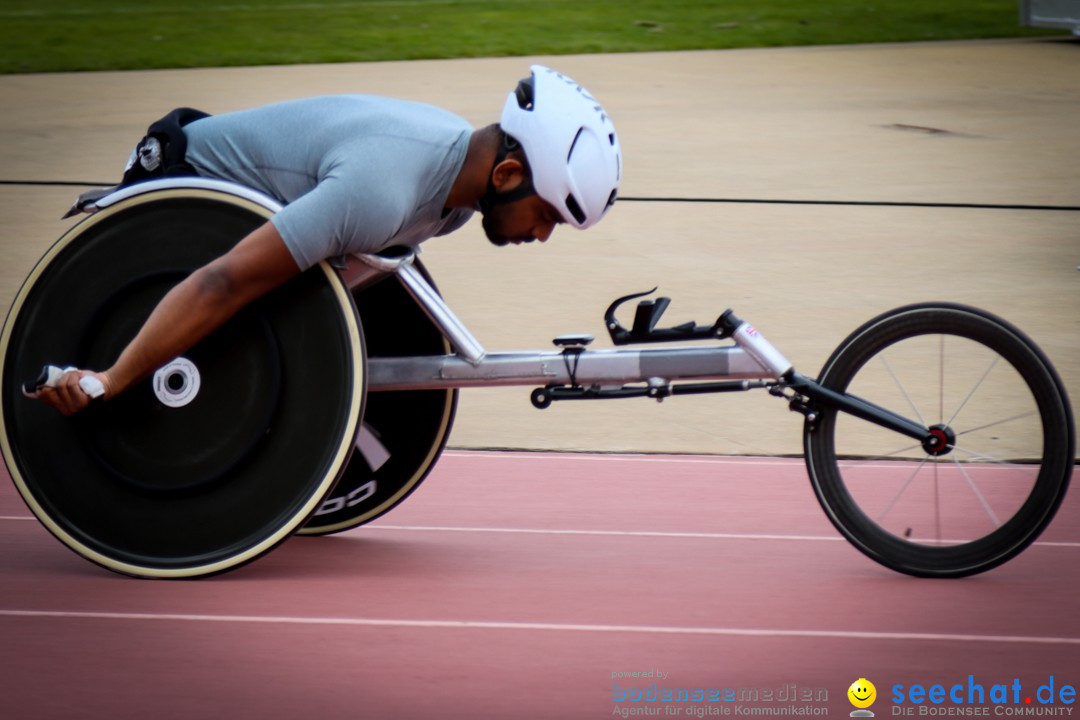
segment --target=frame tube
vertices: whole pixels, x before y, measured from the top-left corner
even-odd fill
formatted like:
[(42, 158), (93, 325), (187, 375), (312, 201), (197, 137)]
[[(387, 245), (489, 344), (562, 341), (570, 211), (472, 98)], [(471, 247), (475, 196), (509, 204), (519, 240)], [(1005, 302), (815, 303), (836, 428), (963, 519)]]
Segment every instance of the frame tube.
[(480, 365), (487, 353), (481, 344), (468, 330), (419, 272), (411, 263), (403, 263), (397, 270), (397, 275), (405, 288), (409, 292), (432, 321), (442, 332), (459, 356), (475, 367)]
[(583, 351), (490, 353), (474, 364), (454, 355), (409, 357), (368, 357), (368, 387), (370, 391), (412, 390), (491, 386), (575, 385), (621, 385), (626, 383), (691, 379), (711, 380), (770, 379), (775, 377), (771, 371), (761, 365), (740, 347), (715, 347), (711, 348), (673, 348), (665, 350), (609, 350)]

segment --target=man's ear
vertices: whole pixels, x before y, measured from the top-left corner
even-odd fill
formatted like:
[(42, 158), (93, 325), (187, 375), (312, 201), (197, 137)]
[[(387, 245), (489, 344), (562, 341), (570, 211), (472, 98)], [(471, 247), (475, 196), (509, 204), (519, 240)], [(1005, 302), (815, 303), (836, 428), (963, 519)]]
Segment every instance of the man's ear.
[(524, 179), (524, 167), (521, 162), (513, 158), (506, 158), (492, 169), (492, 183), (497, 193), (505, 193), (513, 190), (520, 186)]

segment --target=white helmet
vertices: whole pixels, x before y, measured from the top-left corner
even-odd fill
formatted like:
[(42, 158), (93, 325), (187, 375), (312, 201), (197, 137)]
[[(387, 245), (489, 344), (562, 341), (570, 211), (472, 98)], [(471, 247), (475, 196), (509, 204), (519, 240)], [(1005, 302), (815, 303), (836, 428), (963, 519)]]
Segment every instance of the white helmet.
[(509, 94), (501, 117), (500, 128), (522, 146), (531, 169), (533, 185), (538, 195), (556, 208), (565, 222), (583, 230), (598, 222), (615, 200), (621, 175), (621, 156), (619, 142), (612, 122), (597, 101), (581, 86), (571, 79), (547, 67), (533, 64), (530, 78), (521, 81), (515, 91)]

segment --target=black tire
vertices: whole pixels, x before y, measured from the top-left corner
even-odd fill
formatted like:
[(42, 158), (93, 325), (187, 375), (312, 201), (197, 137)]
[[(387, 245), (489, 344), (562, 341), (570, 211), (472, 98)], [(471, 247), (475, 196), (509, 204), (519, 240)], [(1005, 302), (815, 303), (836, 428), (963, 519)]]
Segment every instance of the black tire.
[[(323, 535), (340, 532), (368, 523), (396, 508), (417, 489), (433, 468), (446, 443), (453, 425), (458, 395), (457, 389), (412, 391), (372, 392), (367, 395), (361, 429), (366, 438), (358, 440), (358, 447), (338, 484), (298, 534)], [(395, 276), (354, 291), (353, 296), (363, 327), (368, 357), (404, 357), (451, 353), (449, 343)], [(418, 258), (413, 263), (430, 284), (435, 285)]]
[(817, 407), (819, 419), (806, 425), (804, 440), (806, 462), (815, 493), (830, 520), (855, 547), (881, 564), (903, 573), (926, 577), (959, 577), (986, 571), (1014, 557), (1034, 541), (1051, 520), (1065, 495), (1074, 463), (1074, 424), (1065, 388), (1044, 354), (1017, 328), (990, 313), (962, 305), (931, 303), (903, 307), (880, 315), (854, 331), (830, 356), (817, 380), (827, 388), (852, 394), (930, 426), (945, 425), (951, 441), (948, 453), (930, 455), (920, 443), (828, 407)]
[(20, 394), (20, 382), (35, 378), (45, 362), (97, 368), (108, 367), (167, 290), (192, 270), (221, 255), (273, 213), (259, 204), (224, 192), (189, 188), (154, 191), (126, 199), (89, 217), (67, 232), (38, 264), (20, 290), (0, 336), (0, 448), (15, 484), (30, 509), (58, 539), (82, 556), (113, 571), (136, 576), (168, 578), (205, 576), (233, 569), (264, 554), (291, 535), (316, 510), (347, 464), (362, 411), (365, 387), (363, 337), (350, 294), (334, 270), (322, 263), (257, 301), (184, 355), (198, 370), (202, 386), (189, 404), (170, 408), (151, 379), (132, 387), (123, 395), (68, 418)]

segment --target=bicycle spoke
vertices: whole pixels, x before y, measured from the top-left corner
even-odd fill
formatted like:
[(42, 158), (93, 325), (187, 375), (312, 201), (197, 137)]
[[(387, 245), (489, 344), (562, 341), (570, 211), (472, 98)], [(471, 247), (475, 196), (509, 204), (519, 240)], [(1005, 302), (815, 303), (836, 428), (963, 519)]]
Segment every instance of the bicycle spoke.
[(1032, 410), (1027, 412), (1016, 415), (976, 427), (965, 430), (956, 434), (957, 437), (974, 432), (1006, 423), (1029, 416), (1035, 415), (1037, 411)]
[[(1023, 470), (1029, 473), (1033, 473), (1037, 475), (1040, 471), (1041, 465), (1029, 463), (1021, 463), (997, 457), (964, 447), (954, 446), (953, 450), (966, 454), (976, 461), (989, 461), (991, 464), (1010, 467), (1019, 470)], [(954, 455), (953, 461), (959, 464), (959, 462)]]
[(953, 461), (959, 470), (988, 515), (994, 524), (995, 528), (1000, 527), (1001, 524), (996, 515), (991, 508), (985, 498), (975, 485), (961, 463), (954, 457)]
[(939, 423), (943, 422), (944, 416), (944, 371), (945, 355), (944, 351), (945, 335), (940, 335), (939, 338)]
[(934, 498), (935, 520), (936, 538), (939, 545), (942, 543), (941, 532), (940, 501), (939, 486), (938, 465), (936, 462), (933, 467), (934, 473)]
[[(839, 467), (854, 467), (858, 465), (880, 460), (885, 461), (895, 460), (898, 455), (918, 449), (921, 449), (921, 445), (915, 444), (887, 453), (856, 458), (837, 459)], [(902, 458), (902, 460), (912, 460)]]
[(892, 509), (901, 496), (911, 484), (915, 477), (921, 470), (923, 466), (927, 463), (928, 458), (924, 458), (915, 469), (903, 484), (886, 507), (880, 514), (876, 520), (880, 523), (884, 520), (886, 516)]
[(928, 425), (917, 408), (908, 392), (888, 361), (883, 352), (880, 356), (883, 363), (899, 389), (909, 404), (911, 408), (918, 418), (921, 424)]
[(947, 425), (951, 425), (962, 410), (981, 385), (986, 378), (1000, 360), (1000, 356), (995, 355), (989, 366), (970, 391), (946, 423)]

